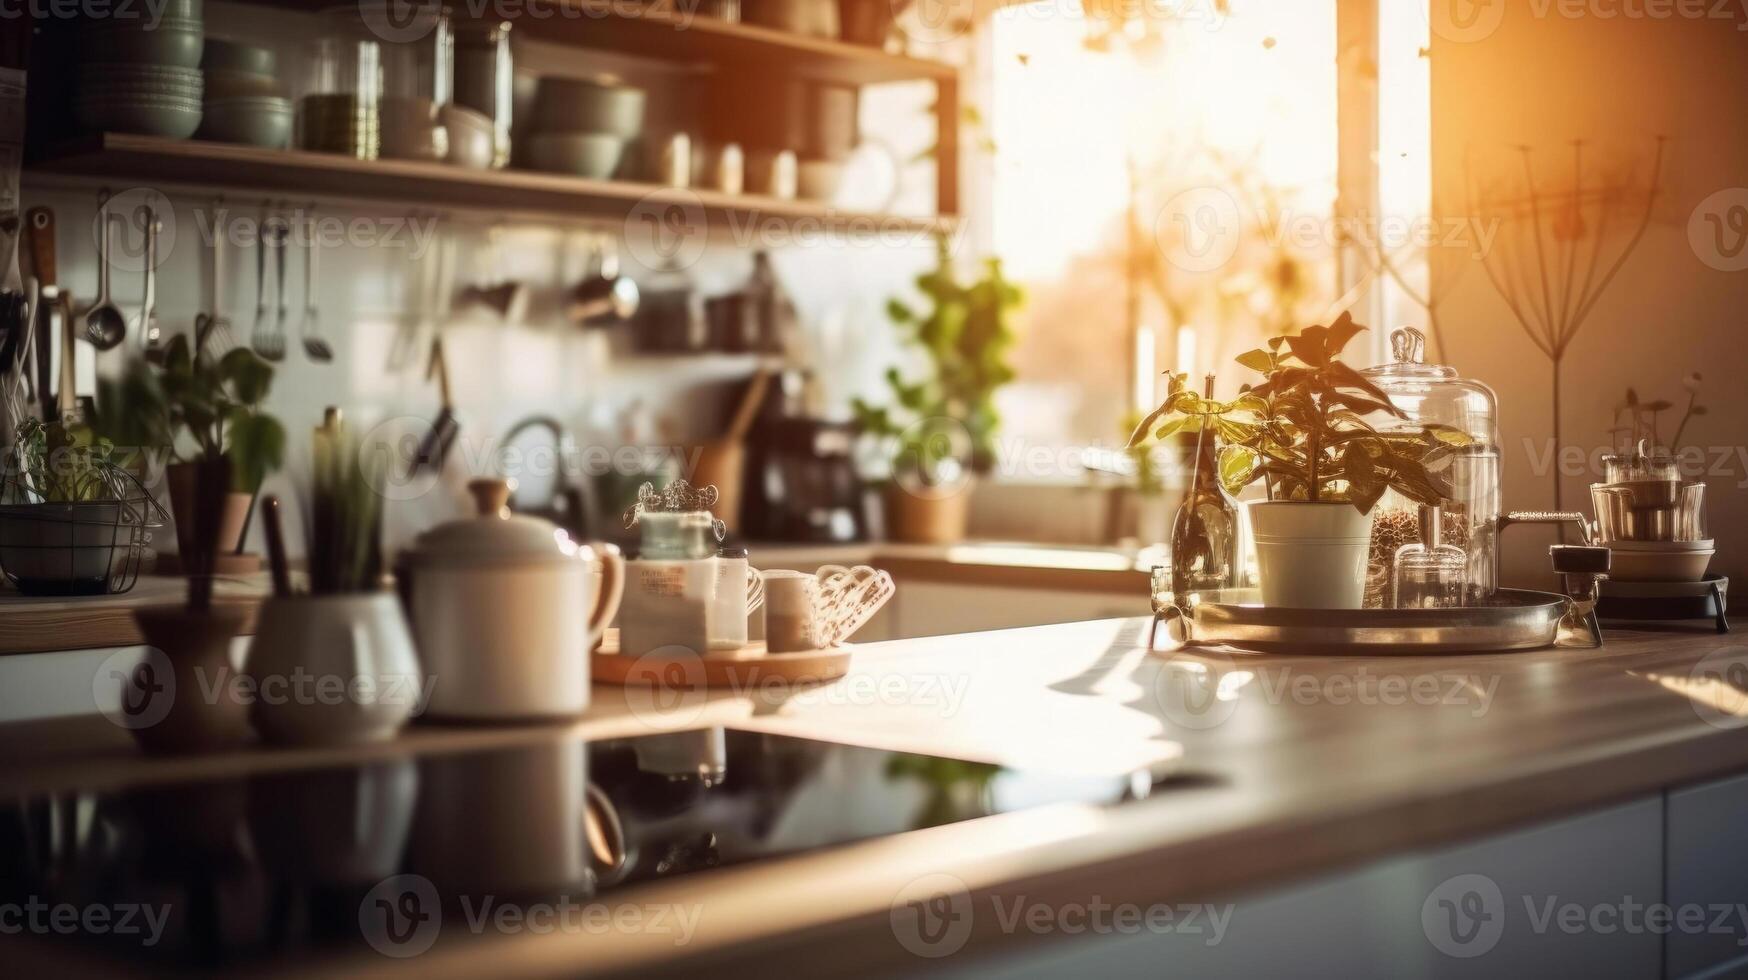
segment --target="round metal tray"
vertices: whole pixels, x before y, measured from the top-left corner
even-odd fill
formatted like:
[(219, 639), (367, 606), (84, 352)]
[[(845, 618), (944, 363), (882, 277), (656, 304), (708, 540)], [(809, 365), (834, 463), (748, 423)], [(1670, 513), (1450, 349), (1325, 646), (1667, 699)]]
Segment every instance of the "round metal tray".
[(1188, 643), (1202, 646), (1225, 645), (1262, 652), (1382, 655), (1420, 655), (1531, 650), (1554, 646), (1569, 601), (1562, 595), (1525, 590), (1499, 590), (1487, 605), (1449, 609), (1400, 609), (1316, 610), (1269, 607), (1253, 604), (1256, 593), (1222, 593), (1222, 601), (1198, 603), (1190, 617)]

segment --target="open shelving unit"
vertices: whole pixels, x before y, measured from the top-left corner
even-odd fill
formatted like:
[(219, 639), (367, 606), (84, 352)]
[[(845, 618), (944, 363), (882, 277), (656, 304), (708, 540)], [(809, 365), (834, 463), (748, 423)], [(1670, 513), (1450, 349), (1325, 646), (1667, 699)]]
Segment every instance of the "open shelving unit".
[[(947, 232), (955, 226), (958, 207), (958, 70), (950, 64), (889, 53), (880, 49), (681, 13), (672, 2), (639, 5), (623, 0), (525, 0), (526, 14), (512, 22), (514, 30), (538, 40), (653, 59), (702, 70), (745, 70), (855, 86), (901, 81), (929, 81), (937, 87), (937, 216), (911, 216), (843, 212), (819, 202), (679, 189), (629, 181), (606, 181), (523, 170), (474, 171), (439, 163), (393, 160), (359, 160), (338, 155), (121, 134), (103, 134), (32, 146), (25, 173), (39, 177), (94, 177), (290, 197), (342, 198), (438, 210), (485, 209), (504, 213), (625, 220), (641, 206), (674, 204), (701, 209), (712, 228), (770, 219), (809, 220), (828, 230)], [(243, 0), (278, 9), (313, 13), (333, 4), (333, 0)], [(471, 17), (475, 4), (453, 6), (456, 18)]]
[(224, 143), (119, 134), (105, 134), (54, 147), (49, 155), (28, 165), (27, 173), (58, 176), (104, 178), (202, 189), (257, 192), (272, 195), (358, 200), (434, 211), (471, 209), (532, 216), (628, 220), (642, 208), (674, 205), (701, 210), (709, 221), (745, 227), (768, 218), (815, 221), (822, 227), (846, 232), (904, 230), (920, 232), (950, 231), (952, 218), (902, 216), (841, 211), (816, 202), (678, 189), (631, 181), (606, 181), (520, 170), (475, 171), (441, 163), (394, 160), (360, 160), (340, 155), (294, 150), (275, 150)]

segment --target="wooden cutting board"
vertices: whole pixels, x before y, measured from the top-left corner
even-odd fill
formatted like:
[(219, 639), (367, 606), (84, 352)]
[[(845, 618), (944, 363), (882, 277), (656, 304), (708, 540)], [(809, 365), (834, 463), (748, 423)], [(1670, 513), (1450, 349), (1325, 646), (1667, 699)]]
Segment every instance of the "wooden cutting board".
[(596, 683), (630, 686), (660, 686), (685, 689), (708, 688), (730, 688), (740, 690), (763, 684), (802, 685), (833, 682), (848, 672), (851, 652), (845, 647), (774, 654), (767, 652), (763, 641), (752, 642), (736, 651), (712, 651), (703, 657), (683, 651), (671, 657), (656, 652), (633, 657), (620, 655), (618, 629), (610, 629), (592, 657), (591, 676)]

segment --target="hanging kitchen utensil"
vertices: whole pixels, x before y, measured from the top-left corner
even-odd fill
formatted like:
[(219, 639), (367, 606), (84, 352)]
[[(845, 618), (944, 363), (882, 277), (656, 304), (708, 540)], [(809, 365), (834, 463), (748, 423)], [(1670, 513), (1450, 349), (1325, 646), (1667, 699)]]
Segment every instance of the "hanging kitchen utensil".
[(110, 250), (112, 243), (112, 215), (108, 209), (110, 194), (106, 190), (99, 193), (98, 274), (98, 294), (93, 303), (83, 314), (85, 339), (98, 350), (109, 350), (120, 344), (126, 333), (125, 317), (112, 302), (110, 292)]
[(40, 284), (35, 320), (32, 326), (33, 342), (31, 346), (32, 386), (40, 416), (45, 421), (52, 420), (51, 379), (50, 369), (52, 340), (49, 321), (53, 308), (63, 301), (58, 284), (55, 242), (55, 224), (52, 210), (46, 207), (35, 207), (26, 212), (26, 233), (29, 237), (32, 264)]
[(304, 307), (300, 328), (300, 335), (305, 355), (314, 363), (330, 363), (333, 358), (332, 348), (321, 332), (317, 302), (317, 244), (315, 240), (317, 227), (313, 203), (309, 208), (308, 232), (305, 244)]
[(161, 230), (161, 223), (152, 207), (142, 205), (140, 210), (144, 212), (145, 254), (144, 286), (140, 322), (140, 330), (144, 343), (144, 356), (151, 363), (162, 364), (166, 354), (156, 313), (156, 273), (158, 237)]
[[(257, 300), (250, 344), (253, 350), (265, 360), (276, 363), (283, 360), (285, 353), (283, 330), (284, 319), (283, 242), (279, 231), (271, 224), (276, 220), (264, 206), (261, 214), (259, 240), (257, 244)], [(277, 247), (281, 249), (277, 265), (280, 276), (278, 304), (270, 304), (267, 288), (268, 253)], [(276, 305), (277, 311), (269, 312)]]
[[(544, 430), (550, 433), (553, 443), (555, 469), (551, 493), (543, 505), (531, 505), (513, 497), (511, 506), (516, 513), (543, 518), (568, 532), (574, 540), (590, 540), (598, 536), (596, 528), (598, 524), (595, 494), (588, 481), (575, 479), (564, 463), (570, 456), (572, 440), (560, 421), (550, 416), (534, 416), (515, 423), (501, 441), (506, 450), (515, 445), (518, 438), (534, 430)], [(518, 489), (523, 489), (527, 483), (519, 482)], [(525, 459), (531, 454), (523, 453)]]
[(65, 424), (81, 420), (76, 388), (76, 328), (73, 316), (63, 316), (60, 343), (59, 383), (56, 394), (56, 419)]
[(441, 470), (458, 434), (460, 425), (453, 408), (449, 377), (440, 333), (433, 341), (427, 372), (427, 380), (436, 380), (440, 397), (440, 412), (431, 429), (422, 441), (413, 462), (412, 473), (437, 472)]
[(35, 275), (24, 280), (24, 305), (20, 315), (11, 324), (7, 334), (6, 351), (0, 357), (0, 364), (6, 365), (6, 370), (0, 373), (0, 384), (4, 384), (5, 436), (9, 443), (17, 424), (32, 412), (29, 396), (31, 385), (30, 370), (34, 346), (34, 325), (40, 303), (40, 287)]
[(421, 348), (426, 331), (440, 320), (440, 304), (446, 301), (446, 264), (452, 261), (452, 244), (440, 226), (432, 246), (425, 254), (409, 256), (413, 266), (408, 272), (403, 304), (404, 309), (390, 348), (387, 367), (393, 372), (403, 371), (414, 363)]
[(592, 236), (591, 261), (589, 272), (572, 293), (567, 309), (568, 317), (578, 326), (604, 326), (628, 321), (636, 315), (641, 301), (640, 288), (630, 277), (622, 275), (616, 246), (610, 236)]
[[(224, 254), (224, 228), (215, 226), (208, 252), (207, 309), (195, 318), (195, 342), (197, 356), (202, 355), (216, 359), (221, 358), (237, 346), (231, 321), (223, 311), (221, 303), (221, 291), (225, 273)], [(222, 216), (224, 199), (220, 197), (212, 202), (212, 211), (215, 216)]]

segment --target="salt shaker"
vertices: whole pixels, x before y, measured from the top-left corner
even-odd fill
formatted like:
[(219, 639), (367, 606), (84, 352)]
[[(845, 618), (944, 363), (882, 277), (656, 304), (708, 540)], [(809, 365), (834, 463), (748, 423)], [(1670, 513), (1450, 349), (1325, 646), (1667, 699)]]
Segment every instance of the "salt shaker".
[(1394, 607), (1399, 609), (1412, 608), (1454, 608), (1463, 605), (1468, 575), (1468, 555), (1462, 548), (1440, 544), (1442, 529), (1441, 508), (1422, 504), (1419, 513), (1420, 543), (1406, 545), (1397, 551), (1394, 564)]

